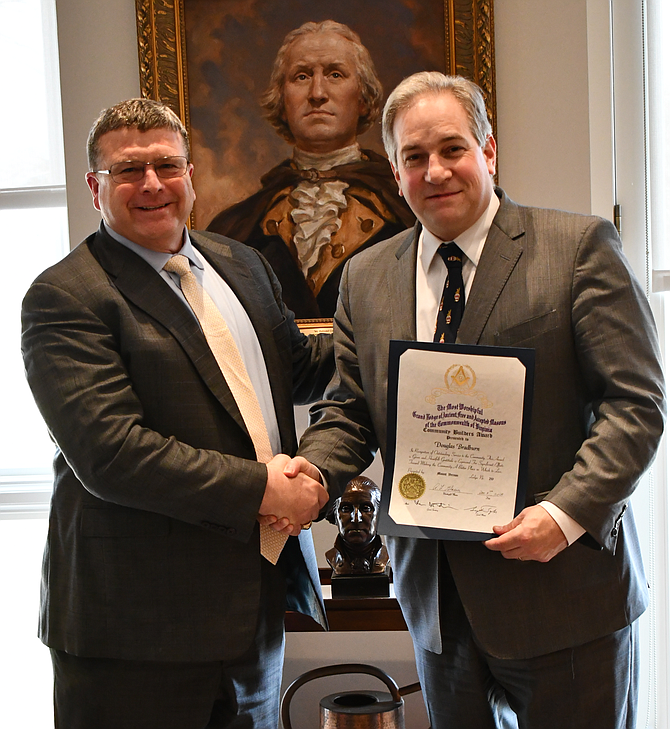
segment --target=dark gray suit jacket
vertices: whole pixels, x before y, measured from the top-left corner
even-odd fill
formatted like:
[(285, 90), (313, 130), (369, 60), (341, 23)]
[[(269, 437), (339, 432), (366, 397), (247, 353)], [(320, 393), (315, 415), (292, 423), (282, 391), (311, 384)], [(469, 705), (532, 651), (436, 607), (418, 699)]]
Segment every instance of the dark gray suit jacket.
[[(29, 385), (58, 448), (55, 460), (55, 483), (44, 563), (40, 636), (48, 645), (77, 655), (149, 660), (226, 660), (243, 653), (253, 638), (259, 606), (261, 560), (256, 516), (266, 486), (266, 465), (256, 462), (254, 449), (234, 399), (191, 313), (165, 282), (143, 259), (111, 238), (102, 227), (63, 260), (43, 273), (33, 284), (24, 299), (22, 348)], [(292, 406), (319, 397), (332, 372), (332, 346), (327, 337), (304, 337), (282, 302), (278, 282), (258, 252), (221, 236), (191, 233), (194, 244), (232, 288), (251, 318), (265, 358), (284, 452), (291, 455), (297, 450)], [(281, 559), (292, 595), (291, 606), (325, 622), (311, 534), (290, 540)]]
[[(626, 626), (646, 609), (647, 591), (637, 536), (628, 500), (656, 451), (664, 423), (664, 388), (659, 351), (650, 308), (627, 263), (614, 227), (603, 219), (516, 205), (497, 189), (502, 202), (485, 243), (459, 331), (459, 343), (535, 348), (536, 363), (527, 506), (548, 498), (586, 529), (587, 535), (547, 563), (509, 561), (477, 542), (446, 542), (446, 553), (458, 593), (478, 640), (490, 654), (505, 658), (527, 658), (578, 645)], [(416, 339), (415, 277), (418, 229), (399, 235), (353, 258), (344, 272), (335, 324), (336, 376), (327, 393), (327, 401), (313, 407), (313, 424), (301, 442), (300, 453), (323, 469), (335, 497), (351, 477), (367, 466), (376, 447), (386, 448), (388, 342)], [(442, 552), (437, 541), (389, 537), (396, 590), (415, 642), (436, 653), (441, 651), (439, 562)]]

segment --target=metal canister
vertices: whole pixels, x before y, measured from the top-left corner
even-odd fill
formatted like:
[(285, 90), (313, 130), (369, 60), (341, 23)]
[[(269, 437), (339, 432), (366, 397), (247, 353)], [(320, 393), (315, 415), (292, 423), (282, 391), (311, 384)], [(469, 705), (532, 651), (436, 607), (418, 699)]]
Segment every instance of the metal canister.
[(292, 729), (290, 718), (290, 702), (297, 689), (313, 679), (342, 674), (355, 673), (362, 673), (374, 676), (385, 683), (390, 693), (374, 691), (338, 692), (329, 695), (320, 700), (320, 729), (405, 729), (404, 720), (404, 703), (401, 696), (421, 689), (418, 683), (399, 689), (394, 680), (385, 672), (377, 667), (364, 664), (339, 664), (313, 669), (298, 677), (287, 689), (282, 699), (281, 714), (284, 729)]

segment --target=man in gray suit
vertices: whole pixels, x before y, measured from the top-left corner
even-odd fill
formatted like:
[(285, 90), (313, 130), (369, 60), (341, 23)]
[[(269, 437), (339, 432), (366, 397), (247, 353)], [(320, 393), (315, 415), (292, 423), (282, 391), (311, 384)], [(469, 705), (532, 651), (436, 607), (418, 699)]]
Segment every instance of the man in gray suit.
[(523, 729), (635, 727), (638, 657), (636, 623), (648, 600), (639, 545), (628, 500), (657, 449), (664, 422), (664, 385), (654, 324), (645, 296), (624, 257), (615, 228), (601, 218), (519, 206), (492, 184), (497, 152), (479, 88), (465, 79), (428, 71), (406, 79), (391, 94), (382, 117), (385, 144), (400, 190), (420, 222), (415, 227), (351, 259), (343, 274), (335, 326), (336, 375), (323, 402), (313, 408), (312, 421), (298, 452), (323, 470), (332, 496), (368, 465), (377, 447), (384, 457), (387, 440), (387, 364), (390, 339), (432, 341), (447, 270), (437, 248), (452, 240), (459, 246), (466, 303), (456, 343), (534, 348), (536, 363), (526, 506), (512, 522), (493, 528), (497, 536), (483, 543), (388, 537), (396, 591), (414, 641), (418, 668), (433, 729), (496, 727), (506, 714)]
[[(254, 249), (220, 236), (186, 231), (194, 197), (187, 131), (171, 110), (156, 102), (137, 98), (105, 110), (90, 131), (87, 181), (102, 219), (100, 229), (33, 283), (24, 299), (22, 348), (29, 385), (57, 446), (54, 489), (44, 563), (40, 637), (50, 647), (54, 666), (56, 725), (66, 729), (277, 727), (283, 655), (285, 605), (325, 622), (311, 533), (302, 529), (328, 500), (324, 487), (303, 473), (289, 479), (283, 469), (297, 448), (292, 404), (318, 398), (333, 371), (332, 344), (327, 336), (305, 337), (282, 302), (279, 284), (264, 259)], [(262, 463), (244, 405), (223, 373), (207, 340), (179, 275), (164, 269), (178, 254), (203, 301), (209, 299), (223, 316), (262, 414), (268, 456)], [(260, 554), (259, 520), (290, 536), (276, 565)]]

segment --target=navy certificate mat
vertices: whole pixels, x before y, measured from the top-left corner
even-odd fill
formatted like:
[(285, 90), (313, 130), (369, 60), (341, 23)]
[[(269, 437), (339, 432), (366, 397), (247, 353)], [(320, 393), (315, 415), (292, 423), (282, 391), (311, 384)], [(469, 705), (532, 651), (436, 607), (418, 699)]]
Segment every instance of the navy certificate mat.
[(490, 532), (478, 532), (398, 524), (389, 516), (389, 510), (395, 463), (399, 365), (401, 355), (409, 349), (426, 350), (459, 354), (504, 357), (512, 357), (518, 359), (525, 368), (525, 379), (521, 442), (516, 499), (514, 512), (515, 516), (524, 508), (527, 480), (529, 439), (534, 377), (535, 349), (459, 344), (442, 344), (423, 342), (391, 340), (389, 352), (387, 422), (387, 444), (378, 532), (385, 535), (444, 540), (460, 540), (483, 541), (496, 535)]

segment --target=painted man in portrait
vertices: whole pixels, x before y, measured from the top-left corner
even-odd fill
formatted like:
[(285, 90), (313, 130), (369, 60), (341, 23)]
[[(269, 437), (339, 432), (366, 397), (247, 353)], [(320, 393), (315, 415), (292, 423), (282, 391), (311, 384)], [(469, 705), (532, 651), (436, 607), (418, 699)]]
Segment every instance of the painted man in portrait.
[(294, 145), (293, 154), (262, 177), (260, 191), (216, 215), (207, 229), (242, 241), (262, 252), (282, 283), (284, 300), (299, 318), (333, 317), (343, 263), (353, 254), (414, 225), (414, 216), (398, 193), (387, 159), (371, 150), (361, 149), (356, 139), (378, 120), (383, 91), (371, 58), (356, 32), (344, 25), (328, 19), (320, 23), (308, 22), (288, 33), (276, 57), (269, 87), (260, 101), (266, 117), (284, 139)]

